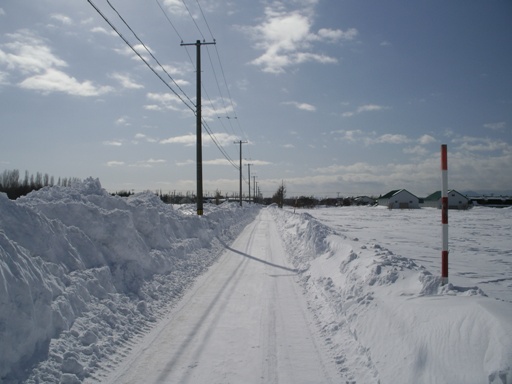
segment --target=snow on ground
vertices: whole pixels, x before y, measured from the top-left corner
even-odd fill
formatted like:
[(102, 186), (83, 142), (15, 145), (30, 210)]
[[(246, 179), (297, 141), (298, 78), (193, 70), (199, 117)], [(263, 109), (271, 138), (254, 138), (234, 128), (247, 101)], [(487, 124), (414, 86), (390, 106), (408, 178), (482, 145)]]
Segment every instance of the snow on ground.
[(171, 304), (176, 303), (193, 280), (213, 263), (224, 248), (223, 243), (231, 243), (246, 225), (254, 219), (258, 209), (242, 209), (235, 204), (216, 206), (205, 205), (205, 216), (191, 215), (192, 206), (176, 210), (162, 203), (157, 196), (149, 192), (125, 198), (110, 196), (101, 186), (98, 180), (90, 179), (69, 188), (45, 188), (15, 201), (9, 201), (4, 193), (0, 195), (0, 383), (18, 382), (22, 379), (29, 383), (75, 383), (99, 370), (110, 369), (142, 334), (150, 330)]
[[(283, 250), (298, 273), (290, 278), (300, 285), (342, 382), (373, 383), (512, 383), (512, 244), (510, 237), (512, 226), (512, 210), (483, 208), (450, 213), (450, 284), (440, 287), (440, 212), (435, 209), (396, 211), (378, 208), (350, 207), (292, 211), (270, 207), (268, 211), (283, 242)], [(240, 208), (236, 204), (216, 206), (205, 205), (205, 216), (197, 217), (192, 206), (174, 207), (163, 204), (153, 193), (144, 193), (127, 198), (113, 197), (103, 190), (98, 180), (89, 179), (70, 188), (46, 188), (12, 202), (0, 193), (0, 383), (39, 383), (48, 382), (75, 383), (104, 377), (126, 362), (126, 356), (145, 348), (144, 337), (163, 324), (198, 277), (214, 264), (216, 269), (224, 267), (218, 258), (257, 215), (260, 208)], [(269, 241), (251, 238), (255, 245)], [(260, 258), (245, 252), (245, 259)], [(285, 320), (280, 328), (286, 334)]]
[(512, 210), (484, 208), (450, 213), (450, 284), (440, 287), (440, 211), (433, 209), (394, 211), (378, 208), (352, 207), (348, 208), (303, 210), (297, 212), (274, 210), (274, 216), (294, 265), (303, 271), (301, 281), (312, 309), (341, 372), (348, 382), (379, 383), (413, 382), (418, 383), (512, 383), (512, 244), (510, 237), (512, 222)]

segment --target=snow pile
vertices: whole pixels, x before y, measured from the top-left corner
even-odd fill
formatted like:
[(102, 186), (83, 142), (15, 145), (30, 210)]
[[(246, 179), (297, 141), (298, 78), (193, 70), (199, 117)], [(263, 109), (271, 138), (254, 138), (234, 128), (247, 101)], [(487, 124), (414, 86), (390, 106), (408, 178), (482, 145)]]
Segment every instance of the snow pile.
[(364, 240), (344, 235), (336, 228), (326, 226), (308, 213), (295, 214), (290, 211), (273, 208), (272, 212), (292, 262), (297, 269), (302, 271), (300, 281), (334, 359), (347, 382), (382, 383), (410, 382), (421, 383), (512, 383), (512, 300), (497, 299), (489, 297), (477, 286), (463, 287), (450, 284), (441, 287), (439, 277), (411, 258), (396, 254), (371, 238)]
[(9, 383), (23, 379), (30, 383), (45, 382), (75, 383), (91, 376), (100, 375), (104, 366), (114, 365), (137, 336), (145, 333), (181, 295), (194, 279), (216, 260), (220, 253), (256, 215), (257, 208), (242, 208), (234, 204), (215, 206), (205, 205), (205, 215), (200, 217), (164, 204), (152, 193), (148, 192), (125, 198), (111, 196), (101, 188), (99, 180), (90, 179), (67, 188), (57, 187), (45, 188), (15, 201), (8, 200), (5, 194), (0, 194), (0, 382)]

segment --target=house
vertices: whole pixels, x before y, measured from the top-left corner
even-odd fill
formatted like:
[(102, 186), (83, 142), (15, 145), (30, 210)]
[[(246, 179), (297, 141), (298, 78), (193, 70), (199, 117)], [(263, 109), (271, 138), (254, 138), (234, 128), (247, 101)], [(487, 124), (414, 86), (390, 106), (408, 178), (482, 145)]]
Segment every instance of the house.
[[(448, 193), (448, 209), (468, 209), (470, 205), (470, 200), (465, 196), (455, 190), (449, 190)], [(422, 206), (427, 207), (441, 208), (441, 191), (437, 191), (423, 199)]]
[(398, 190), (394, 190), (389, 192), (383, 196), (379, 197), (378, 202), (379, 205), (387, 206), (390, 209), (415, 209), (420, 208), (419, 203), (419, 198), (405, 189)]
[(355, 198), (354, 199), (354, 204), (357, 205), (374, 205), (375, 203), (375, 199), (367, 196), (359, 196)]

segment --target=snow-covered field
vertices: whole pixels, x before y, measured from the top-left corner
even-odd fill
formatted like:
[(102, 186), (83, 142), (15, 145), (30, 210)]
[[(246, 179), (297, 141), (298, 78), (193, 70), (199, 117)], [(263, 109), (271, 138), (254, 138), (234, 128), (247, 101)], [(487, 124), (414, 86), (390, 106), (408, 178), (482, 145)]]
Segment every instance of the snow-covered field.
[[(325, 348), (330, 361), (317, 364), (328, 378), (331, 363), (341, 383), (512, 383), (512, 209), (480, 208), (450, 213), (450, 285), (439, 286), (440, 253), (440, 211), (433, 209), (398, 211), (365, 207), (324, 208), (296, 211), (266, 207), (264, 216), (258, 207), (239, 207), (235, 204), (216, 206), (205, 205), (205, 215), (197, 218), (194, 207), (170, 207), (149, 192), (128, 198), (110, 197), (97, 180), (89, 179), (70, 188), (46, 188), (13, 202), (0, 193), (0, 383), (57, 383), (100, 382), (123, 377), (123, 368), (149, 348), (148, 335), (175, 324), (172, 314), (207, 288), (200, 274), (216, 272), (205, 279), (214, 281), (226, 295), (215, 297), (222, 305), (208, 307), (218, 319), (205, 325), (206, 319), (190, 319), (195, 334), (206, 325), (209, 354), (192, 347), (189, 355), (214, 357), (216, 336), (210, 333), (220, 321), (231, 324), (230, 341), (244, 330), (236, 325), (244, 310), (230, 304), (235, 300), (245, 303), (244, 295), (264, 293), (253, 306), (283, 307), (287, 314), (295, 313), (289, 303), (268, 302), (277, 291), (289, 302), (295, 285), (302, 291), (307, 310), (314, 322), (311, 340), (319, 339), (318, 354), (311, 354), (288, 335), (291, 329), (308, 329), (291, 319), (279, 319), (273, 327), (260, 323), (261, 329), (281, 330), (262, 344), (239, 348), (231, 357), (237, 361), (223, 377), (244, 377), (246, 382), (262, 382), (264, 376), (285, 382), (318, 382), (299, 372), (306, 366), (272, 364), (272, 360), (287, 355), (275, 348), (292, 348), (296, 355), (321, 359)], [(242, 360), (245, 355), (259, 358), (266, 368), (259, 375), (254, 366)], [(236, 276), (237, 289), (228, 289), (228, 276)], [(228, 318), (221, 313), (231, 307), (240, 317)], [(260, 276), (274, 288), (257, 289)], [(260, 232), (269, 225), (278, 237)], [(251, 333), (242, 342), (258, 342)], [(210, 367), (212, 374), (222, 369), (222, 364)], [(193, 382), (193, 371), (185, 372), (188, 382)], [(198, 362), (191, 361), (187, 368), (194, 370)], [(267, 349), (274, 352), (265, 359)]]
[(512, 230), (512, 209), (477, 208), (467, 211), (450, 211), (450, 284), (439, 286), (441, 243), (440, 211), (436, 209), (406, 210), (390, 210), (378, 207), (347, 207), (281, 212), (276, 213), (275, 217), (295, 266), (305, 270), (300, 279), (314, 313), (345, 377), (350, 381), (368, 383), (512, 383)]

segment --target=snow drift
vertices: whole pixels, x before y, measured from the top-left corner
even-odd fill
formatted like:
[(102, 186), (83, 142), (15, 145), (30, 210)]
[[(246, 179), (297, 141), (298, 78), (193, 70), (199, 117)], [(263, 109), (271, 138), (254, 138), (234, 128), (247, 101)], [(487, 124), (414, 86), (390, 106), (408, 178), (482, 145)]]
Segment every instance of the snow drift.
[(419, 383), (512, 383), (512, 305), (510, 301), (487, 297), (479, 287), (441, 286), (439, 277), (435, 276), (426, 268), (410, 258), (395, 253), (374, 240), (362, 241), (357, 238), (349, 238), (335, 229), (320, 222), (308, 213), (297, 214), (274, 208), (273, 214), (292, 262), (297, 269), (302, 271), (301, 281), (326, 341), (331, 347), (332, 355), (347, 382), (382, 383), (412, 382)]
[[(173, 207), (162, 203), (154, 194), (148, 192), (125, 198), (109, 196), (97, 180), (89, 179), (67, 188), (57, 187), (45, 188), (13, 202), (0, 193), (0, 383), (59, 383), (101, 382), (140, 340), (163, 319), (197, 277), (216, 261), (219, 255), (255, 217), (259, 207), (240, 208), (237, 204), (205, 205), (205, 216), (198, 217), (191, 206)], [(447, 286), (441, 286), (432, 259), (425, 251), (433, 241), (423, 228), (431, 224), (428, 210), (394, 211), (355, 207), (305, 211), (295, 214), (285, 209), (269, 208), (311, 309), (343, 382), (374, 383), (512, 383), (512, 297), (510, 285), (512, 210), (460, 212), (459, 229), (452, 232), (466, 250), (465, 258), (454, 265), (455, 277)], [(383, 241), (379, 234), (391, 225), (391, 219), (395, 222), (391, 239)], [(416, 221), (425, 220), (405, 238), (398, 236)], [(482, 255), (493, 255), (484, 261)]]
[[(162, 203), (157, 196), (149, 192), (125, 198), (110, 196), (101, 186), (99, 180), (89, 179), (69, 187), (51, 187), (37, 191), (15, 201), (0, 192), (0, 382), (17, 382), (23, 378), (30, 382), (79, 382), (107, 365), (115, 364), (115, 354), (152, 326), (164, 309), (177, 300), (190, 282), (210, 265), (224, 248), (223, 242), (230, 243), (255, 216), (257, 209), (241, 209), (238, 205), (205, 206), (205, 215), (201, 217), (192, 214), (187, 208), (177, 209)], [(31, 371), (26, 370), (38, 362), (42, 362)]]

